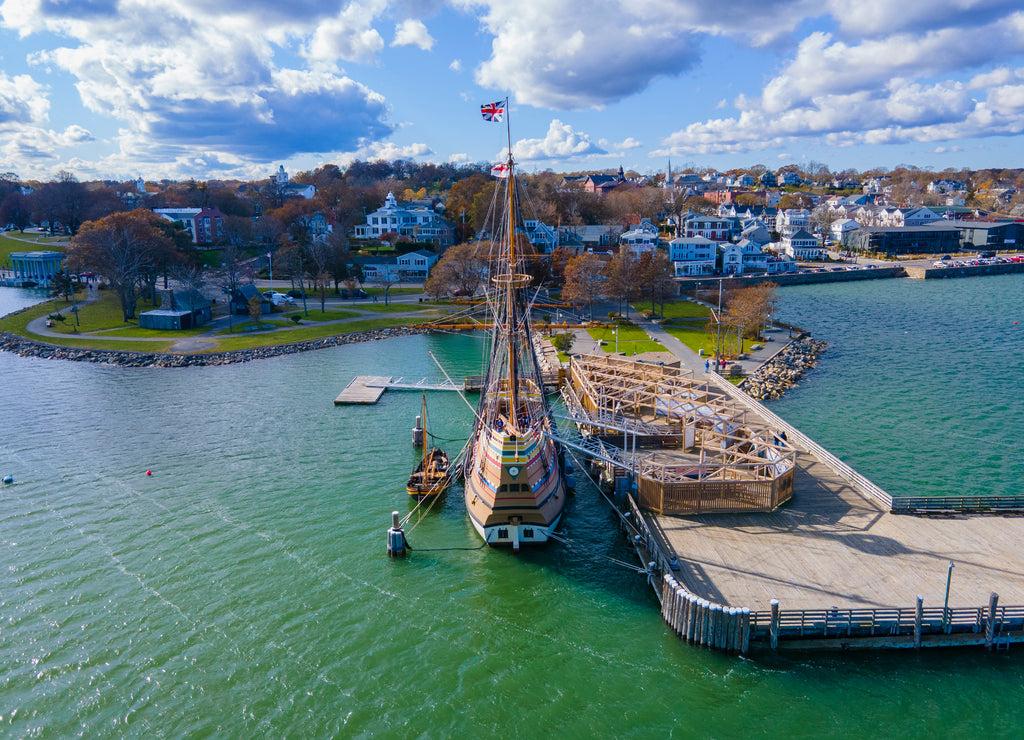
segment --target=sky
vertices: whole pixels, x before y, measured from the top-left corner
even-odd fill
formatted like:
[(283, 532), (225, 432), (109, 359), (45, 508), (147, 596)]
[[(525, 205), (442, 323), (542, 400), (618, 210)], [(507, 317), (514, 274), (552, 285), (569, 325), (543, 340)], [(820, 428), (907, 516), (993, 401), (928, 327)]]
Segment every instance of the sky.
[(820, 162), (835, 171), (912, 165), (933, 170), (1024, 167), (1024, 8), (1015, 0), (444, 0), (0, 0), (0, 173), (12, 172), (22, 179), (50, 180), (62, 169), (81, 179), (261, 179), (281, 167), (292, 173), (330, 163), (402, 158), (423, 162), (498, 162), (507, 145), (506, 127), (482, 121), (480, 105), (506, 99), (515, 157), (525, 171), (597, 171), (620, 166), (646, 174), (691, 166), (721, 169)]

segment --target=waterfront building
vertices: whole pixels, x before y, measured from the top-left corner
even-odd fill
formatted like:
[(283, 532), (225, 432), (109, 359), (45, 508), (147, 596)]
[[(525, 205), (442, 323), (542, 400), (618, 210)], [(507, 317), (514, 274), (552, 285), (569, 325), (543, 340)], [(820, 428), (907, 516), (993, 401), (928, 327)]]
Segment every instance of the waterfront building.
[(781, 252), (794, 260), (812, 260), (821, 259), (825, 256), (824, 251), (816, 237), (804, 229), (800, 229), (782, 237), (781, 245)]
[(882, 253), (889, 255), (936, 254), (949, 253), (960, 251), (962, 231), (954, 224), (947, 221), (940, 224), (915, 227), (866, 227), (854, 232), (850, 240), (850, 245), (859, 251)]
[(962, 232), (961, 243), (964, 249), (1020, 249), (1019, 245), (1024, 244), (1024, 224), (1013, 221), (958, 221), (953, 224)]
[(711, 240), (701, 236), (676, 237), (668, 243), (669, 258), (674, 267), (674, 274), (678, 277), (686, 277), (713, 274), (716, 266), (717, 242)]
[(63, 270), (63, 265), (66, 255), (60, 252), (50, 251), (31, 251), (29, 252), (10, 252), (10, 261), (15, 281), (19, 283), (26, 282), (33, 282), (43, 287), (50, 287), (56, 274)]

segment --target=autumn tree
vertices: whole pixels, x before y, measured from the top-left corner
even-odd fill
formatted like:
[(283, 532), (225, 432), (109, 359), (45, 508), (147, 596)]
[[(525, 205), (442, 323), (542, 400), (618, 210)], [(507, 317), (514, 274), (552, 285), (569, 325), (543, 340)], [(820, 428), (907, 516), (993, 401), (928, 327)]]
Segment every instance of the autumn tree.
[(620, 312), (625, 304), (626, 318), (629, 314), (629, 303), (637, 297), (640, 285), (639, 260), (629, 249), (620, 248), (620, 250), (605, 267), (604, 274), (606, 278), (606, 296), (618, 300)]
[(129, 212), (115, 213), (96, 221), (85, 222), (70, 243), (67, 252), (69, 271), (91, 270), (103, 276), (118, 297), (125, 323), (134, 318), (139, 289), (143, 283), (146, 273), (156, 265), (171, 263), (175, 257), (173, 243), (161, 228), (159, 215), (139, 209)]
[(473, 295), (479, 290), (486, 275), (486, 262), (480, 251), (482, 243), (463, 243), (449, 248), (434, 266), (424, 284), (424, 290), (434, 298), (442, 296), (449, 291), (464, 295)]
[(785, 193), (780, 199), (778, 206), (779, 210), (798, 209), (808, 209), (813, 207), (813, 199), (809, 193), (801, 192)]
[(685, 205), (688, 210), (704, 214), (713, 214), (717, 209), (717, 203), (703, 196), (696, 195), (690, 197), (685, 201)]
[(563, 300), (578, 306), (587, 305), (589, 315), (593, 316), (593, 303), (602, 297), (605, 280), (603, 275), (604, 263), (598, 256), (591, 253), (585, 253), (569, 259), (564, 270), (565, 279), (562, 295)]
[(659, 314), (664, 316), (664, 303), (668, 299), (678, 295), (677, 287), (673, 277), (673, 266), (666, 253), (660, 249), (653, 252), (645, 252), (640, 258), (638, 269), (640, 281), (640, 292), (651, 304), (652, 312), (656, 306), (660, 306)]
[(729, 291), (727, 298), (727, 320), (729, 324), (750, 337), (757, 338), (761, 329), (769, 320), (777, 299), (775, 289), (779, 286), (770, 282), (764, 282), (753, 286), (745, 287)]

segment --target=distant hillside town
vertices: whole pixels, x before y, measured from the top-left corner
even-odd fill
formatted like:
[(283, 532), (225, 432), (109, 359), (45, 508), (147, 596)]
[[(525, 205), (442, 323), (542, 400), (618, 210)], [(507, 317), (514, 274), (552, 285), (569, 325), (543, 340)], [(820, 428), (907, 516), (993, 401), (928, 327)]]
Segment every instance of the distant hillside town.
[[(607, 262), (617, 255), (657, 257), (675, 279), (717, 275), (782, 274), (797, 271), (799, 263), (823, 259), (829, 251), (890, 257), (940, 254), (971, 250), (1017, 249), (1024, 224), (1024, 170), (967, 170), (932, 172), (909, 167), (880, 171), (833, 173), (824, 164), (789, 165), (773, 171), (761, 165), (724, 172), (692, 166), (674, 169), (668, 162), (664, 171), (645, 175), (622, 171), (556, 173), (548, 171), (520, 176), (527, 196), (526, 237), (538, 253), (558, 262), (587, 253)], [(184, 260), (215, 267), (240, 258), (307, 282), (423, 281), (450, 249), (488, 237), (481, 230), (498, 181), (489, 165), (420, 164), (399, 160), (354, 163), (344, 168), (331, 164), (290, 176), (283, 165), (259, 181), (79, 181), (71, 172), (60, 172), (51, 182), (23, 181), (13, 173), (0, 174), (0, 230), (35, 229), (74, 240), (85, 224), (101, 223), (116, 213), (146, 211), (166, 223)]]

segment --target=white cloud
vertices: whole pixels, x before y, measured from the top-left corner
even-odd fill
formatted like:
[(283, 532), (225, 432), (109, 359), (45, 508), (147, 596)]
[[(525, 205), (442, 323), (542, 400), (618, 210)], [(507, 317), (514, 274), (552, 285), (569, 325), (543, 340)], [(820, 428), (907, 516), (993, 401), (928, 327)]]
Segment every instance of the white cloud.
[(613, 148), (620, 151), (634, 149), (642, 146), (641, 142), (632, 137), (628, 137), (620, 143), (613, 145)]
[[(666, 137), (652, 156), (746, 152), (783, 146), (797, 138), (812, 137), (831, 147), (865, 144), (889, 144), (1024, 132), (1024, 72), (1002, 66), (986, 70), (993, 62), (1024, 53), (1024, 37), (1019, 32), (1024, 22), (1024, 14), (1016, 12), (995, 22), (963, 28), (938, 28), (922, 33), (893, 35), (851, 43), (834, 39), (830, 33), (813, 32), (800, 42), (792, 59), (766, 82), (759, 97), (739, 95), (735, 102), (740, 115), (694, 123)], [(965, 80), (958, 77), (974, 72), (974, 76)], [(912, 1), (911, 14), (919, 7)]]
[[(587, 135), (576, 131), (569, 125), (563, 123), (557, 119), (553, 119), (544, 139), (521, 139), (513, 145), (513, 150), (517, 158), (522, 161), (553, 159), (564, 159), (595, 154), (605, 154), (605, 151), (593, 143)], [(497, 155), (496, 160), (502, 160), (504, 155)]]
[(12, 77), (0, 70), (0, 128), (14, 124), (41, 124), (48, 121), (49, 101), (47, 88), (28, 75), (19, 75)]
[(395, 33), (395, 37), (391, 45), (394, 46), (415, 46), (425, 51), (431, 50), (435, 42), (428, 31), (424, 23), (415, 19), (406, 19), (396, 26)]
[(463, 67), (461, 59), (454, 59), (449, 65), (449, 70), (456, 72), (461, 72)]
[[(518, 101), (532, 105), (566, 109), (606, 105), (641, 90), (657, 77), (675, 75), (694, 65), (698, 55), (689, 30), (659, 16), (670, 4), (622, 3), (611, 0), (595, 0), (586, 4), (575, 0), (489, 0), (481, 4), (485, 10), (482, 22), (487, 31), (493, 34), (492, 56), (475, 70), (477, 82), (486, 87), (511, 90)], [(622, 33), (622, 29), (641, 25), (646, 31), (642, 34)], [(478, 6), (465, 0), (467, 7)]]
[[(46, 0), (24, 0), (32, 12), (24, 13), (9, 0), (0, 9), (6, 22), (25, 34), (42, 29), (72, 38), (76, 43), (35, 53), (32, 63), (56, 67), (73, 75), (83, 104), (92, 111), (124, 122), (122, 149), (164, 151), (167, 158), (186, 167), (182, 152), (199, 149), (212, 153), (205, 161), (228, 162), (239, 157), (259, 161), (281, 160), (298, 153), (353, 151), (392, 132), (384, 97), (336, 70), (337, 60), (371, 60), (384, 44), (370, 24), (387, 6), (386, 0), (355, 2), (327, 16), (317, 0), (294, 0), (284, 5), (263, 0), (224, 0), (217, 4), (188, 0), (172, 4), (150, 0), (92, 0), (73, 8)], [(308, 69), (280, 68), (273, 62), (277, 51), (267, 38), (293, 42), (293, 49), (311, 62)], [(22, 110), (21, 115), (39, 119), (46, 97), (21, 93), (20, 98), (38, 109), (34, 112)], [(4, 110), (4, 80), (0, 77), (0, 117)]]

